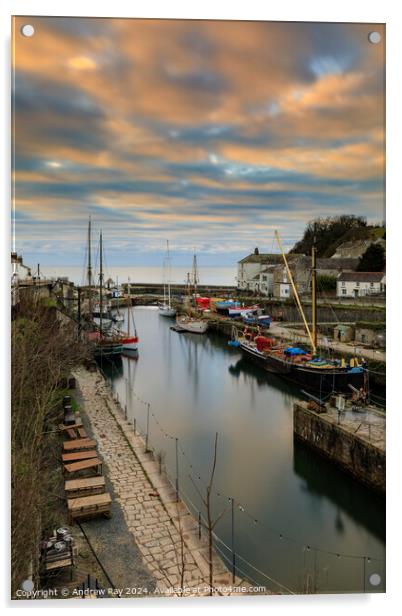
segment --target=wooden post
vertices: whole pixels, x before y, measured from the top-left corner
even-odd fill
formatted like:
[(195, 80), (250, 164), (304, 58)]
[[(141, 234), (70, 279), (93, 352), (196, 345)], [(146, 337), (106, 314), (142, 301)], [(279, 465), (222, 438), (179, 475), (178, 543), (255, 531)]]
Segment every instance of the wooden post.
[(136, 419), (134, 416), (133, 424), (134, 432), (135, 437), (136, 435)]
[(201, 539), (201, 532), (202, 528), (201, 519), (201, 512), (198, 512), (198, 536), (200, 541)]

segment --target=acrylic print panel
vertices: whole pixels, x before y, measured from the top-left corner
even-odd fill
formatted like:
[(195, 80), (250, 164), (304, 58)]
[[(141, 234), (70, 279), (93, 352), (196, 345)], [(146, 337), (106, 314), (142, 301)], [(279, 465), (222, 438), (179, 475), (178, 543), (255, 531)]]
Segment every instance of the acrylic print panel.
[(385, 28), (382, 24), (306, 23), (17, 17), (13, 21), (13, 89), (12, 470), (12, 597), (70, 598), (80, 594), (154, 596), (385, 592), (385, 334), (384, 117)]

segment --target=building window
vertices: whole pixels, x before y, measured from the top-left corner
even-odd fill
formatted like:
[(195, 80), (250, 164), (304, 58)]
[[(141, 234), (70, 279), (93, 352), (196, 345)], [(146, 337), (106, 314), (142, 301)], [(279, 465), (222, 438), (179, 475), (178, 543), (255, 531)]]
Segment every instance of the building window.
[(371, 289), (372, 288), (374, 287), (374, 283), (372, 281), (370, 284)]
[(359, 287), (360, 286), (360, 282), (356, 282), (356, 286)]
[(345, 295), (346, 295), (346, 291), (347, 293), (346, 289), (342, 289), (342, 294)]
[(342, 281), (342, 287), (346, 286), (345, 285), (345, 281)]

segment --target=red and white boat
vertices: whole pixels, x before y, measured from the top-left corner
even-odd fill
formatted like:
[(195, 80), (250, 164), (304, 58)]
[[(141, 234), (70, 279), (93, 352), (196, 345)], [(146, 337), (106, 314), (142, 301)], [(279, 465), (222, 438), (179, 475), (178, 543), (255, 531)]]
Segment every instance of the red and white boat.
[(241, 306), (230, 308), (228, 308), (228, 315), (231, 317), (247, 316), (251, 314), (255, 314), (258, 311), (259, 307), (258, 305), (255, 305), (251, 306), (245, 306), (241, 307)]
[[(127, 332), (121, 331), (121, 343), (123, 351), (137, 351), (138, 347), (139, 339), (137, 333), (130, 299), (128, 306), (127, 319)], [(131, 298), (130, 291), (129, 292), (129, 298)]]

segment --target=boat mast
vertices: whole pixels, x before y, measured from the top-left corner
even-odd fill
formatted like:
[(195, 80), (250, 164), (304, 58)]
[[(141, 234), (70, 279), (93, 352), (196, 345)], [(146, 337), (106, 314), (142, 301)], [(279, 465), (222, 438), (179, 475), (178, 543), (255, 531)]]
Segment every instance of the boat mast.
[(128, 331), (127, 333), (129, 338), (130, 336), (131, 330), (130, 330), (131, 310), (131, 289), (130, 278), (128, 278), (128, 292), (129, 296), (128, 301), (128, 316), (127, 314), (128, 320)]
[(195, 253), (194, 251), (193, 262), (193, 278), (194, 294), (194, 298), (196, 298), (197, 294), (197, 285), (199, 281), (198, 276), (197, 258)]
[(312, 325), (313, 347), (315, 352), (317, 346), (317, 295), (316, 272), (316, 255), (315, 238), (315, 234), (314, 236), (312, 248)]
[(167, 260), (165, 256), (163, 263), (163, 305), (166, 305), (166, 260)]
[(88, 257), (87, 276), (89, 291), (89, 309), (90, 315), (92, 318), (92, 271), (91, 252), (92, 248), (91, 247), (91, 216), (89, 216), (88, 229)]
[(316, 344), (313, 337), (307, 322), (296, 287), (293, 278), (291, 271), (289, 267), (287, 259), (282, 246), (278, 232), (275, 229), (275, 236), (276, 238), (283, 257), (288, 276), (290, 280), (293, 292), (305, 327), (311, 343), (312, 349), (314, 355), (316, 352)]
[(102, 235), (102, 231), (100, 231), (100, 270), (99, 277), (100, 299), (99, 305), (100, 311), (100, 333), (102, 337), (102, 321), (103, 315), (102, 317), (103, 309), (103, 254)]
[(120, 314), (120, 313), (119, 304), (120, 306), (119, 297), (119, 290), (118, 279), (118, 275), (116, 275), (116, 279), (117, 297), (117, 313)]
[(171, 296), (170, 277), (171, 270), (170, 259), (169, 244), (169, 240), (167, 240), (167, 274), (168, 294), (168, 304), (169, 310), (171, 307)]

